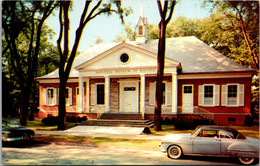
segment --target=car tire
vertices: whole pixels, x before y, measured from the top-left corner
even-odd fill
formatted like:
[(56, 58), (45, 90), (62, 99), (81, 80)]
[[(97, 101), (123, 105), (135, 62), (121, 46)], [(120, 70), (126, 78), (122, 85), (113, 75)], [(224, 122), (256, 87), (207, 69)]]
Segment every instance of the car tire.
[(175, 145), (172, 145), (168, 147), (167, 151), (168, 157), (172, 158), (173, 159), (177, 159), (181, 157), (182, 155), (182, 150), (179, 146)]
[(239, 162), (245, 165), (249, 165), (253, 163), (254, 162), (254, 158), (250, 157), (239, 157), (238, 160), (239, 158)]

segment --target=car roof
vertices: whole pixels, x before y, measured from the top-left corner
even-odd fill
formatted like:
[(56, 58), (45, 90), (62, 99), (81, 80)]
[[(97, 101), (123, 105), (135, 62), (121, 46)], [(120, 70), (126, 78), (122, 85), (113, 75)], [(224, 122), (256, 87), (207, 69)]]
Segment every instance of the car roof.
[(236, 131), (236, 130), (230, 127), (226, 126), (221, 126), (213, 125), (215, 126), (211, 125), (207, 125), (205, 126), (199, 126), (200, 129), (210, 129), (221, 130), (219, 129), (230, 131)]
[(19, 123), (17, 121), (13, 120), (6, 119), (2, 119), (2, 122), (6, 122), (15, 123)]

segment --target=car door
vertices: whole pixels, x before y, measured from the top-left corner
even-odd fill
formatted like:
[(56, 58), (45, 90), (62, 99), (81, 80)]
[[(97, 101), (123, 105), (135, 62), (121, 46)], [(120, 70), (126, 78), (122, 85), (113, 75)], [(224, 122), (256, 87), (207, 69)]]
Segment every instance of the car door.
[(214, 155), (219, 155), (220, 153), (220, 144), (221, 142), (217, 135), (218, 130), (201, 130), (199, 134), (195, 137), (194, 138), (192, 142), (193, 149), (193, 153), (196, 154)]
[(221, 140), (221, 155), (223, 155), (227, 156), (228, 154), (227, 148), (233, 143), (239, 141), (236, 139), (232, 138), (232, 135), (230, 133), (223, 131), (220, 130), (219, 133), (219, 137)]

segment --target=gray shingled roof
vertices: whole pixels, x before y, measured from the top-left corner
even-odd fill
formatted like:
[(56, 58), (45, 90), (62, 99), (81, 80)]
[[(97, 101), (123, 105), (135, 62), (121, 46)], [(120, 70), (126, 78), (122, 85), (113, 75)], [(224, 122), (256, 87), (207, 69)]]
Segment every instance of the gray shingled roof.
[[(248, 71), (249, 69), (236, 63), (220, 53), (203, 42), (194, 36), (189, 37), (167, 38), (166, 41), (166, 57), (167, 57), (180, 62), (182, 66), (182, 73), (194, 73), (215, 72), (219, 72)], [(72, 70), (69, 77), (78, 77), (79, 75), (78, 71), (75, 70), (75, 67), (112, 48), (121, 43), (102, 44), (102, 43), (93, 46), (83, 53), (76, 57), (73, 66)], [(150, 40), (143, 44), (139, 44), (136, 42), (128, 42), (128, 43), (144, 49), (148, 50), (157, 54), (158, 46), (158, 39), (154, 40)], [(38, 78), (58, 78), (58, 70)]]
[[(249, 69), (236, 63), (200, 40), (193, 36), (188, 36), (190, 37), (168, 38), (166, 40), (166, 57), (179, 61), (182, 65), (182, 73), (207, 72), (211, 72), (234, 71), (244, 71)], [(149, 41), (145, 44), (139, 46), (141, 47), (157, 53), (158, 47), (158, 39)]]

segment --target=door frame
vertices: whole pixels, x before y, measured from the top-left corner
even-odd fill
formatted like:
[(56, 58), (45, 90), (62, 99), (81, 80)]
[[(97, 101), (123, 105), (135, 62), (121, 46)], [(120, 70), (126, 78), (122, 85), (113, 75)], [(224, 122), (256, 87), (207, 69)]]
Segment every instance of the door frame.
[[(194, 113), (194, 109), (193, 111), (194, 105), (194, 85), (192, 84), (183, 84), (182, 87), (182, 113)], [(186, 109), (189, 110), (184, 112), (184, 101), (183, 103), (184, 99), (184, 87), (186, 86), (191, 86), (192, 88), (192, 95), (191, 93), (192, 97), (192, 106), (190, 109)]]
[(122, 80), (118, 81), (119, 83), (119, 97), (120, 95), (119, 100), (119, 113), (124, 113), (123, 104), (123, 97), (122, 99), (123, 95), (124, 89), (126, 87), (135, 87), (136, 89), (136, 112), (132, 112), (135, 113), (140, 113), (139, 106), (139, 94), (140, 96), (139, 88), (139, 84), (140, 80), (136, 79), (125, 79), (127, 80)]

